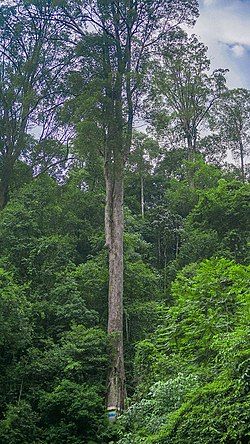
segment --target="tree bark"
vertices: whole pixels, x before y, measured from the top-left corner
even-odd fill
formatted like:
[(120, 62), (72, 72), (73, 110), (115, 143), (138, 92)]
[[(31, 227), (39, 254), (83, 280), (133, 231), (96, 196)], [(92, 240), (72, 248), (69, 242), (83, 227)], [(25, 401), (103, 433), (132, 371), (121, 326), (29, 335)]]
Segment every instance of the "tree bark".
[(106, 232), (106, 244), (108, 248), (109, 260), (109, 296), (108, 332), (110, 339), (112, 353), (109, 371), (108, 372), (107, 397), (106, 402), (109, 421), (114, 421), (119, 413), (124, 410), (126, 396), (124, 363), (123, 342), (123, 237), (124, 225), (123, 202), (123, 160), (120, 158), (120, 168), (115, 168), (109, 161), (105, 166), (106, 192), (105, 224)]
[(15, 160), (16, 162), (16, 158), (13, 154), (9, 156), (2, 156), (2, 170), (0, 176), (0, 211), (5, 207), (8, 201), (8, 196), (11, 179), (13, 175), (13, 171)]
[(7, 202), (8, 196), (8, 186), (4, 181), (0, 180), (0, 211), (4, 208)]
[(244, 161), (244, 149), (241, 137), (239, 138), (240, 154), (240, 161), (241, 169), (242, 181), (243, 183), (245, 182), (245, 178)]
[(144, 210), (145, 206), (144, 201), (144, 181), (142, 173), (141, 176), (140, 180), (141, 184), (141, 214), (143, 220), (144, 217)]

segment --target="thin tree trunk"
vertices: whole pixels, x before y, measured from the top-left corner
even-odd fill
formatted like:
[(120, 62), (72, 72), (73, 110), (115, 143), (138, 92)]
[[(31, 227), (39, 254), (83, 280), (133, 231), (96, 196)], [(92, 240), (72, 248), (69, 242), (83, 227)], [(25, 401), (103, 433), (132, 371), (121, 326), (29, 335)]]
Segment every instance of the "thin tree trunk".
[(8, 201), (8, 196), (10, 183), (13, 173), (13, 169), (16, 158), (14, 156), (10, 157), (5, 156), (7, 157), (3, 158), (2, 169), (0, 181), (0, 211), (5, 207)]
[(245, 182), (245, 178), (244, 163), (244, 149), (243, 144), (241, 139), (241, 137), (239, 141), (240, 149), (240, 158), (241, 172), (243, 184)]
[(190, 134), (188, 132), (187, 136), (187, 140), (188, 152), (188, 161), (193, 162), (193, 147), (192, 138)]
[(5, 207), (8, 199), (8, 185), (1, 180), (0, 181), (0, 211)]
[(142, 174), (141, 176), (141, 215), (143, 219), (144, 217), (144, 182)]
[(167, 293), (167, 254), (166, 247), (164, 247), (164, 293), (165, 297)]

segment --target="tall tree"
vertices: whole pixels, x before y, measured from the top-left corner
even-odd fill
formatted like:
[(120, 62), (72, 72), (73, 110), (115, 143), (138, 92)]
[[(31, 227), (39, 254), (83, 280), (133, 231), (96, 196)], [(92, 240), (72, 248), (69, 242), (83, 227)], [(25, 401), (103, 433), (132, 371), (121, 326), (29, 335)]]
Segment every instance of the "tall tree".
[(150, 108), (150, 112), (149, 119), (158, 132), (162, 135), (164, 140), (168, 139), (170, 146), (177, 145), (186, 147), (191, 159), (193, 151), (197, 150), (197, 143), (200, 129), (205, 120), (209, 111), (219, 96), (225, 85), (225, 79), (224, 75), (226, 70), (218, 69), (210, 73), (210, 62), (207, 56), (207, 47), (202, 43), (198, 39), (195, 35), (189, 37), (182, 29), (171, 33), (167, 41), (159, 50), (159, 59), (155, 66), (152, 82), (152, 86), (150, 98), (153, 104)]
[(232, 153), (236, 160), (239, 160), (242, 180), (244, 183), (245, 179), (245, 168), (246, 158), (250, 151), (250, 123), (249, 119), (250, 107), (250, 91), (243, 88), (234, 89), (225, 91), (221, 98), (221, 100), (217, 103), (215, 111), (211, 117), (211, 127), (220, 142), (220, 146), (226, 145), (227, 147)]
[[(99, 76), (99, 98), (95, 92), (96, 103), (100, 104), (93, 106), (93, 97), (90, 105), (95, 108), (95, 120), (96, 134), (101, 134), (102, 142), (100, 149), (103, 153), (104, 159), (104, 171), (106, 183), (106, 203), (105, 218), (106, 244), (109, 254), (109, 300), (108, 331), (112, 339), (113, 356), (108, 377), (107, 400), (107, 408), (110, 418), (115, 418), (118, 412), (124, 409), (126, 396), (123, 347), (123, 228), (124, 224), (123, 205), (123, 181), (125, 162), (130, 150), (132, 134), (133, 119), (141, 86), (142, 74), (153, 46), (157, 40), (165, 38), (168, 32), (182, 23), (192, 24), (198, 13), (198, 2), (194, 0), (135, 0), (105, 0), (101, 1), (95, 0), (82, 1), (68, 0), (62, 2), (61, 10), (63, 23), (72, 29), (74, 36), (78, 35), (84, 51), (89, 47), (89, 54), (87, 58), (88, 64), (88, 78), (91, 82), (96, 72)], [(80, 120), (84, 121), (84, 116), (80, 115)], [(91, 66), (95, 71), (90, 74)]]
[(126, 176), (129, 180), (128, 173), (133, 173), (130, 179), (131, 187), (133, 187), (133, 196), (135, 193), (135, 180), (139, 181), (140, 201), (140, 211), (142, 218), (144, 218), (145, 208), (145, 180), (148, 176), (152, 178), (153, 169), (153, 165), (157, 158), (159, 154), (159, 145), (156, 140), (148, 137), (145, 133), (141, 133), (137, 131), (133, 131), (133, 139), (129, 159), (127, 165), (127, 171)]
[(47, 156), (44, 152), (45, 145), (44, 140), (49, 145), (47, 161), (55, 158), (55, 147), (58, 155), (62, 147), (63, 132), (54, 144), (54, 139), (59, 136), (58, 125), (54, 117), (55, 112), (61, 101), (61, 96), (59, 84), (59, 78), (65, 68), (65, 49), (62, 53), (61, 30), (53, 20), (54, 9), (51, 1), (42, 1), (30, 2), (23, 0), (0, 6), (0, 157), (0, 208), (4, 207), (8, 199), (9, 188), (13, 177), (14, 169), (17, 160), (21, 158), (37, 166)]

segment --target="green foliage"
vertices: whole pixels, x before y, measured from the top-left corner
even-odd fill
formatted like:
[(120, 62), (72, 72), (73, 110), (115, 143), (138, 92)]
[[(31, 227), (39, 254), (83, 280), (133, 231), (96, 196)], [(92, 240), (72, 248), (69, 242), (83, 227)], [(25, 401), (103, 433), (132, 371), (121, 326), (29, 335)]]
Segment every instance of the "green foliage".
[(165, 382), (158, 382), (153, 385), (148, 392), (147, 397), (132, 405), (119, 420), (119, 444), (150, 442), (146, 440), (165, 425), (167, 416), (180, 407), (184, 401), (186, 395), (198, 387), (197, 377), (192, 375), (188, 376), (179, 373), (175, 378)]
[(250, 96), (250, 91), (243, 88), (239, 88), (235, 89), (227, 89), (222, 96), (217, 104), (215, 111), (211, 117), (210, 125), (212, 130), (216, 133), (214, 137), (217, 138), (219, 146), (226, 145), (227, 149), (231, 150), (234, 157), (240, 167), (241, 180), (244, 182), (247, 176), (247, 157), (249, 153), (249, 144), (250, 128), (249, 124)]
[(15, 405), (9, 405), (4, 417), (4, 418), (0, 423), (0, 444), (38, 444), (42, 442), (40, 439), (40, 431), (37, 425), (39, 418), (37, 414), (33, 411), (31, 406), (28, 402), (24, 401), (20, 401)]
[[(93, 193), (82, 190), (78, 185), (71, 182), (65, 187), (59, 186), (54, 180), (47, 176), (42, 176), (34, 182), (24, 187), (1, 214), (0, 219), (0, 242), (2, 254), (9, 262), (15, 266), (22, 278), (31, 279), (38, 284), (51, 286), (54, 274), (61, 271), (70, 263), (85, 259), (91, 251), (90, 237), (102, 227), (102, 208), (97, 207), (97, 199), (99, 203), (99, 196), (94, 197)], [(91, 224), (94, 218), (96, 223)]]
[(176, 178), (171, 180), (170, 185), (165, 192), (165, 197), (167, 204), (172, 211), (177, 213), (184, 217), (186, 217), (193, 209), (199, 200), (199, 195), (201, 194), (201, 190), (207, 190), (215, 188), (222, 176), (222, 171), (218, 168), (214, 166), (206, 164), (204, 160), (200, 155), (196, 155), (192, 162), (183, 159), (181, 164), (176, 172)]
[[(104, 409), (102, 405), (102, 399), (96, 388), (86, 384), (79, 384), (63, 379), (54, 389), (51, 393), (45, 393), (41, 395), (39, 406), (41, 413), (44, 426), (44, 442), (52, 442), (56, 444), (67, 441), (69, 443), (78, 443), (85, 442), (96, 437), (100, 431), (101, 422), (99, 417), (104, 414)], [(103, 419), (103, 428), (104, 426), (104, 417)]]
[(66, 269), (54, 276), (54, 281), (47, 291), (42, 288), (35, 290), (32, 294), (32, 312), (35, 323), (35, 329), (36, 335), (48, 338), (50, 337), (56, 340), (66, 331), (68, 331), (73, 323), (79, 324), (84, 323), (85, 327), (90, 327), (96, 325), (98, 321), (97, 304), (94, 308), (85, 301), (86, 293), (81, 291), (81, 286), (75, 274), (75, 270)]
[[(107, 358), (107, 341), (106, 334), (99, 327), (86, 329), (83, 325), (75, 325), (62, 339), (62, 349), (67, 357), (67, 365), (64, 371), (69, 376), (74, 377), (74, 380), (99, 383), (101, 384), (105, 381)], [(77, 366), (77, 362), (81, 362), (81, 365)]]
[[(228, 182), (224, 179), (221, 179), (217, 187), (206, 191), (200, 194), (200, 198), (198, 203), (188, 217), (185, 232), (184, 242), (180, 251), (180, 261), (183, 263), (192, 262), (203, 258), (202, 245), (203, 240), (205, 247), (205, 254), (208, 257), (214, 254), (223, 255), (242, 263), (249, 263), (249, 208), (249, 184), (243, 184), (239, 182)], [(196, 242), (198, 249), (194, 249)]]
[(146, 136), (146, 134), (134, 131), (133, 136), (131, 150), (126, 164), (125, 185), (125, 202), (135, 214), (141, 214), (142, 218), (143, 218), (145, 210), (151, 205), (154, 198), (158, 199), (153, 191), (155, 179), (152, 175), (155, 161), (159, 155), (159, 145), (155, 140)]
[(27, 287), (18, 285), (13, 279), (13, 276), (0, 268), (0, 346), (4, 353), (11, 355), (27, 346), (30, 341), (31, 337), (32, 328), (30, 324), (31, 307), (26, 298)]
[(172, 287), (172, 293), (176, 304), (163, 312), (162, 324), (150, 338), (138, 344), (135, 362), (135, 370), (139, 385), (138, 396), (143, 398), (131, 406), (127, 413), (123, 415), (120, 421), (120, 444), (132, 442), (183, 444), (188, 443), (236, 443), (243, 444), (249, 441), (249, 389), (250, 385), (249, 368), (250, 351), (249, 346), (249, 306), (250, 302), (249, 285), (249, 268), (224, 259), (213, 259), (191, 265), (180, 272)]
[[(54, 382), (51, 390), (44, 391), (42, 387), (40, 388), (39, 401), (39, 409), (43, 426), (44, 442), (61, 442), (65, 440), (72, 443), (86, 441), (91, 438), (94, 439), (103, 430), (105, 422), (103, 400), (107, 361), (107, 343), (106, 336), (103, 331), (97, 328), (87, 329), (80, 325), (71, 328), (73, 329), (62, 339), (59, 348), (55, 347), (54, 359), (58, 359), (58, 354), (61, 362), (60, 372)], [(53, 371), (53, 363), (49, 360), (47, 360), (48, 365), (50, 362), (50, 371)]]
[[(6, 434), (11, 430), (10, 435), (14, 441), (5, 442), (33, 442), (60, 442), (66, 440), (70, 442), (81, 442), (97, 436), (103, 428), (105, 423), (103, 402), (107, 360), (107, 341), (105, 333), (100, 328), (92, 328), (88, 329), (82, 325), (76, 325), (56, 344), (51, 341), (43, 341), (43, 348), (30, 347), (13, 372), (14, 382), (21, 382), (21, 388), (19, 392), (19, 400), (17, 405), (10, 404), (5, 414), (5, 418), (0, 424), (0, 440), (5, 438)], [(34, 439), (38, 434), (40, 441)]]
[(176, 306), (171, 307), (167, 319), (170, 323), (170, 327), (169, 346), (181, 352), (183, 356), (187, 355), (192, 362), (205, 363), (214, 358), (214, 348), (212, 344), (213, 337), (222, 335), (228, 331), (232, 331), (237, 321), (237, 315), (241, 302), (241, 294), (246, 292), (248, 280), (248, 270), (241, 266), (222, 258), (202, 262), (198, 268), (192, 265), (184, 269), (177, 278), (172, 287), (172, 294), (176, 301)]
[(15, 282), (13, 276), (0, 268), (0, 387), (0, 397), (2, 408), (12, 398), (13, 394), (17, 395), (18, 388), (13, 380), (12, 372), (20, 357), (30, 345), (33, 337), (33, 329), (31, 311), (31, 305), (27, 299), (28, 288)]
[[(213, 363), (218, 351), (214, 344), (213, 339), (234, 330), (234, 329), (242, 315), (239, 315), (243, 308), (248, 309), (246, 305), (248, 284), (248, 268), (225, 259), (213, 259), (205, 261), (198, 265), (194, 264), (187, 267), (178, 275), (172, 287), (172, 296), (175, 301), (174, 306), (169, 308), (164, 316), (163, 327), (158, 329), (156, 335), (149, 341), (139, 343), (138, 348), (139, 354), (137, 358), (138, 374), (142, 378), (144, 357), (148, 349), (154, 363), (150, 371), (153, 372), (153, 378), (162, 378), (164, 374), (163, 362), (165, 361), (166, 369), (165, 375), (173, 373), (178, 369), (175, 361), (182, 360), (179, 364), (182, 370), (188, 364), (192, 367)], [(150, 368), (150, 364), (146, 356), (146, 375)], [(156, 361), (159, 357), (159, 365)]]
[(180, 147), (184, 146), (189, 152), (189, 158), (192, 159), (192, 153), (196, 151), (197, 145), (198, 135), (210, 108), (225, 88), (225, 70), (220, 69), (210, 72), (210, 61), (207, 56), (207, 47), (202, 43), (198, 39), (194, 34), (189, 36), (180, 28), (169, 33), (167, 38), (158, 49), (158, 60), (155, 61), (153, 71), (153, 81), (151, 85), (149, 101), (147, 104), (150, 108), (148, 115), (149, 120), (156, 131), (157, 137), (163, 139), (166, 145)]
[[(134, 111), (125, 97), (129, 91), (136, 96), (143, 85), (148, 89), (149, 52), (142, 54), (141, 50), (150, 46), (156, 34), (155, 23), (169, 19), (172, 27), (183, 18), (190, 23), (197, 13), (197, 0), (168, 2), (144, 1), (119, 3), (119, 7), (108, 1), (97, 2), (24, 0), (0, 7), (1, 41), (2, 52), (0, 82), (1, 133), (0, 138), (0, 207), (5, 206), (0, 215), (0, 444), (104, 443), (245, 444), (249, 442), (250, 373), (249, 325), (250, 315), (249, 282), (249, 256), (249, 184), (235, 181), (237, 170), (229, 172), (205, 163), (202, 155), (181, 148), (184, 138), (195, 147), (199, 126), (224, 81), (221, 70), (209, 76), (206, 49), (194, 36), (189, 38), (181, 32), (171, 34), (162, 47), (167, 45), (165, 78), (159, 70), (157, 88), (168, 95), (168, 103), (156, 104), (157, 124), (161, 135), (172, 135), (167, 141), (168, 151), (143, 134), (135, 133), (130, 158), (126, 159), (125, 175), (124, 292), (124, 341), (126, 376), (130, 407), (110, 430), (105, 416), (106, 374), (110, 364), (111, 344), (106, 334), (108, 295), (108, 264), (104, 238), (105, 184), (103, 174), (103, 154), (109, 160), (113, 176), (117, 153), (122, 165), (129, 147), (131, 115)], [(86, 23), (90, 17), (105, 24), (109, 35), (103, 36)], [(172, 100), (181, 92), (188, 99), (186, 108), (177, 108)], [(71, 143), (66, 143), (69, 121), (77, 135)], [(231, 142), (236, 143), (234, 127), (226, 126)], [(214, 143), (211, 155), (215, 154), (220, 140), (211, 138), (206, 143)], [(74, 33), (74, 42), (68, 39), (70, 30), (61, 27), (70, 23)], [(26, 133), (39, 124), (39, 136)], [(74, 159), (63, 168), (69, 149)], [(174, 77), (184, 73), (186, 77), (181, 85)], [(132, 44), (131, 64), (127, 54)], [(129, 29), (132, 42), (124, 37)], [(74, 64), (65, 65), (73, 56)], [(173, 149), (177, 140), (179, 150)], [(117, 75), (118, 64), (122, 71)]]
[[(0, 120), (1, 131), (0, 136), (0, 205), (1, 209), (5, 206), (10, 197), (10, 191), (31, 180), (33, 170), (37, 172), (46, 171), (52, 165), (55, 172), (54, 164), (64, 163), (67, 157), (67, 150), (64, 144), (65, 138), (59, 130), (60, 125), (56, 115), (62, 95), (62, 71), (66, 69), (66, 60), (70, 61), (69, 49), (63, 42), (62, 28), (54, 18), (55, 9), (51, 2), (31, 2), (24, 0), (0, 6), (0, 51), (2, 55), (0, 66), (0, 83), (1, 87), (0, 102), (1, 115)], [(34, 131), (31, 137), (30, 132), (35, 127), (39, 127), (39, 131)], [(26, 169), (26, 178), (23, 174)], [(28, 166), (24, 167), (24, 161)]]
[(198, 443), (202, 442), (211, 444), (214, 443), (222, 443), (235, 442), (242, 444), (249, 442), (249, 406), (250, 400), (249, 393), (242, 394), (238, 388), (239, 380), (235, 377), (228, 378), (219, 376), (216, 380), (197, 391), (197, 393), (189, 397), (189, 401), (184, 404), (174, 415), (170, 415), (168, 424), (163, 427), (161, 432), (154, 437), (148, 442), (157, 443), (169, 443), (173, 444), (197, 442)]

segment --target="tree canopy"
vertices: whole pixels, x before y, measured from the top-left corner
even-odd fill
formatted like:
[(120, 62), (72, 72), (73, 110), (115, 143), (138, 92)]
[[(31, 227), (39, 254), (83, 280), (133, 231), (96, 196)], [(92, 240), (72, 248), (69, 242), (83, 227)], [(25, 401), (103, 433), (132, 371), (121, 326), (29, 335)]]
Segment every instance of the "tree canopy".
[[(249, 442), (249, 307), (249, 183), (247, 160), (249, 146), (248, 109), (249, 90), (227, 88), (225, 71), (219, 68), (211, 72), (206, 46), (194, 35), (183, 30), (194, 23), (198, 15), (198, 2), (194, 0), (102, 0), (15, 0), (0, 3), (0, 356), (0, 444), (100, 444), (162, 443), (179, 444), (245, 444)], [(237, 157), (235, 164), (225, 163), (225, 157), (231, 150)]]

